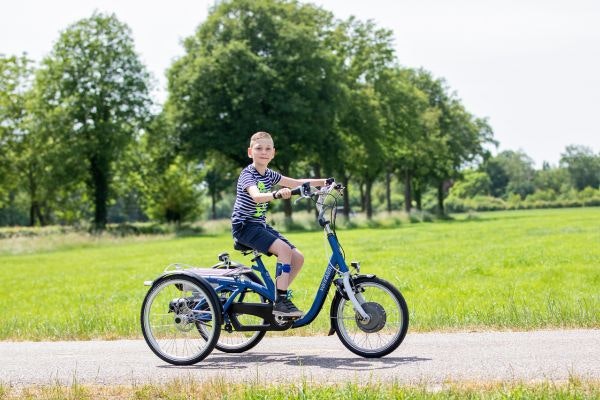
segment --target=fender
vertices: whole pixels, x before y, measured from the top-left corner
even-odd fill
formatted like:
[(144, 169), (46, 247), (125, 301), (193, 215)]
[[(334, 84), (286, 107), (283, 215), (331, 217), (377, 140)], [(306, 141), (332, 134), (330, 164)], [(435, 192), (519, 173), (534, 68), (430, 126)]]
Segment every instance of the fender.
[(207, 280), (200, 276), (190, 271), (184, 270), (176, 270), (172, 271), (168, 271), (162, 274), (159, 278), (152, 282), (152, 288), (166, 279), (171, 278), (184, 277), (191, 278), (192, 281), (200, 287), (203, 288), (214, 301), (218, 308), (215, 313), (217, 321), (216, 321), (219, 325), (223, 325), (223, 315), (222, 306), (215, 291), (211, 285)]
[[(334, 305), (338, 302), (340, 297), (347, 297), (343, 291), (343, 286), (338, 286), (337, 279), (333, 281), (336, 287), (335, 295), (331, 303), (330, 308), (330, 329), (328, 333), (328, 337), (334, 334), (335, 330), (333, 326), (334, 310)], [(375, 274), (362, 274), (360, 275), (356, 275), (352, 276), (351, 282), (353, 285), (355, 281), (361, 280), (364, 278), (372, 278), (376, 276)], [(337, 278), (340, 279), (342, 278)]]

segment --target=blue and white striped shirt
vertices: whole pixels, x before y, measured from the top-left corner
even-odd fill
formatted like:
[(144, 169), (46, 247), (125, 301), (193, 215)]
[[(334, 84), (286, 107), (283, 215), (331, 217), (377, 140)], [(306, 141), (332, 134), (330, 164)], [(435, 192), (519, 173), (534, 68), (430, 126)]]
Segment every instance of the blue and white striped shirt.
[(261, 175), (256, 169), (252, 163), (241, 171), (237, 184), (236, 197), (233, 209), (232, 218), (232, 224), (247, 222), (257, 222), (266, 225), (266, 214), (269, 202), (261, 203), (256, 203), (249, 194), (247, 190), (251, 186), (257, 186), (261, 193), (266, 193), (271, 191), (272, 187), (281, 181), (281, 174), (272, 170), (267, 168), (264, 175)]

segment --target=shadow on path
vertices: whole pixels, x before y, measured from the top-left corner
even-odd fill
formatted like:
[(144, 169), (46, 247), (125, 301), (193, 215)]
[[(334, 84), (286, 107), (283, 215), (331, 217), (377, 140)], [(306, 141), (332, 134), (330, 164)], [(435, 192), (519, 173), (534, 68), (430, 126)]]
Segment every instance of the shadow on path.
[(249, 353), (245, 354), (216, 354), (208, 357), (199, 363), (191, 366), (158, 365), (157, 368), (194, 369), (200, 369), (204, 370), (208, 369), (235, 370), (251, 368), (255, 368), (261, 365), (275, 365), (280, 363), (288, 366), (309, 367), (318, 367), (326, 369), (347, 370), (353, 371), (364, 370), (381, 370), (393, 368), (406, 364), (412, 364), (420, 362), (431, 361), (431, 358), (409, 357), (385, 357), (377, 359), (369, 359), (349, 356), (348, 358), (307, 355), (299, 355), (291, 353)]

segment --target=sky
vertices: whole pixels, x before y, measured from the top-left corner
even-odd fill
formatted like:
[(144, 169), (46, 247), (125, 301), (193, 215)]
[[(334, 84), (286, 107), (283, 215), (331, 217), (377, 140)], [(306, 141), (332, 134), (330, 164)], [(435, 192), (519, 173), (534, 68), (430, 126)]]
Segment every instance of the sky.
[[(505, 150), (521, 150), (533, 159), (538, 169), (544, 161), (556, 166), (566, 146), (571, 144), (584, 145), (600, 153), (600, 131), (598, 114), (600, 105), (600, 2), (595, 0), (304, 0), (330, 11), (338, 18), (343, 19), (353, 15), (362, 20), (372, 19), (379, 27), (393, 30), (397, 60), (402, 66), (427, 69), (437, 78), (441, 78), (474, 116), (488, 118), (499, 146), (494, 153)], [(30, 58), (38, 62), (49, 53), (60, 32), (76, 21), (91, 16), (94, 11), (113, 13), (131, 28), (137, 52), (155, 79), (154, 99), (160, 103), (166, 98), (165, 72), (175, 59), (183, 55), (182, 39), (194, 34), (195, 30), (206, 18), (216, 0), (53, 0), (4, 0), (0, 6), (0, 54), (15, 55), (26, 52)]]

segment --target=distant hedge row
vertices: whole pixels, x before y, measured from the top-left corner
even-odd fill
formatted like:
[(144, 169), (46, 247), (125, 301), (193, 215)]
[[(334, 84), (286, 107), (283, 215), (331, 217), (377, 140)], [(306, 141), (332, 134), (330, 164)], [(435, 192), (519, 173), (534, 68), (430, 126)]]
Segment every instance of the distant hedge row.
[(517, 195), (511, 196), (506, 200), (499, 198), (488, 196), (477, 196), (473, 198), (463, 199), (450, 196), (445, 202), (447, 212), (454, 213), (459, 213), (473, 211), (494, 211), (507, 210), (530, 209), (557, 208), (588, 207), (595, 207), (600, 206), (600, 190), (588, 188), (583, 191), (579, 192), (574, 196), (568, 198), (548, 199), (547, 197), (533, 194), (524, 199)]

